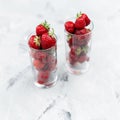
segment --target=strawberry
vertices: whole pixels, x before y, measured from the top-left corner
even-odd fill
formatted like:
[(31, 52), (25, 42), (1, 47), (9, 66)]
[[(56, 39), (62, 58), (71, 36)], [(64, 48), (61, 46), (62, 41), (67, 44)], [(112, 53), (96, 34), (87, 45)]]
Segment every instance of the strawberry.
[(51, 63), (55, 63), (56, 62), (56, 58), (52, 55), (48, 55), (47, 57), (47, 61), (51, 64)]
[(85, 55), (81, 55), (78, 60), (81, 64), (82, 63), (86, 61), (87, 60), (87, 56), (84, 54)]
[(49, 64), (49, 70), (52, 71), (56, 69), (57, 59), (56, 62), (51, 64)]
[(48, 71), (40, 71), (38, 74), (38, 81), (37, 82), (41, 84), (43, 84), (47, 82), (49, 78), (50, 74), (50, 72)]
[(56, 40), (54, 36), (54, 31), (48, 33), (46, 33), (42, 35), (41, 40), (41, 45), (42, 49), (47, 49), (52, 47), (56, 45)]
[(86, 55), (88, 53), (89, 49), (89, 47), (87, 45), (85, 46), (86, 45), (82, 46), (82, 50), (81, 55)]
[(82, 29), (86, 26), (86, 22), (85, 21), (82, 17), (78, 17), (75, 22), (75, 28), (78, 29)]
[(40, 84), (45, 84), (43, 83), (48, 82), (42, 79), (38, 78), (38, 81), (36, 81)]
[(49, 70), (51, 71), (55, 69), (56, 68), (57, 60), (54, 56), (50, 55), (49, 55), (47, 60), (49, 64)]
[(81, 30), (76, 30), (75, 33), (77, 36), (76, 35), (77, 39), (77, 44), (80, 45), (87, 45), (89, 40), (90, 40), (91, 35), (90, 30), (90, 29), (85, 28)]
[(34, 67), (38, 70), (42, 69), (44, 66), (44, 65), (41, 61), (34, 59), (33, 63)]
[(42, 63), (46, 63), (47, 61), (47, 53), (44, 52), (40, 52), (39, 55), (39, 59)]
[(73, 48), (72, 46), (69, 54), (69, 61), (71, 65), (73, 65), (77, 62), (78, 58), (78, 54), (80, 54), (79, 51), (77, 51), (78, 48), (74, 46)]
[(33, 51), (32, 49), (31, 54), (31, 56), (35, 59), (37, 59), (41, 61), (42, 63), (46, 63), (47, 61), (47, 53), (39, 51)]
[(90, 24), (91, 21), (85, 13), (82, 13), (82, 18), (85, 19), (86, 25), (86, 26)]
[(75, 25), (72, 21), (67, 21), (64, 26), (65, 26), (66, 31), (72, 33), (74, 33)]
[(40, 36), (43, 34), (48, 32), (50, 28), (48, 23), (46, 22), (48, 21), (45, 21), (36, 27), (36, 33), (39, 37)]
[[(83, 19), (84, 20), (86, 25), (84, 26), (88, 26), (89, 25), (91, 21), (88, 16), (84, 13), (81, 13), (81, 12), (77, 14), (77, 19), (80, 20), (78, 19)], [(78, 26), (78, 28), (76, 27), (78, 30), (79, 28)], [(79, 22), (78, 21), (78, 23), (79, 23)], [(83, 26), (83, 28), (84, 28), (84, 27)]]
[(41, 48), (40, 47), (40, 38), (38, 36), (34, 35), (32, 35), (29, 39), (28, 43), (29, 47), (37, 49)]
[(85, 28), (84, 28), (80, 30), (76, 29), (75, 32), (76, 35), (82, 35), (88, 33), (87, 29)]
[(83, 49), (85, 49), (86, 48), (82, 49), (82, 51), (80, 55), (79, 56), (78, 60), (81, 64), (82, 63), (86, 61), (89, 61), (89, 57), (87, 55), (87, 51)]
[(73, 44), (73, 40), (71, 35), (69, 33), (67, 36), (67, 42), (70, 48)]
[(79, 46), (77, 47), (84, 45), (85, 41), (81, 39), (81, 36), (79, 35), (73, 35), (72, 40), (72, 44), (75, 46)]
[(71, 65), (74, 65), (77, 61), (78, 59), (76, 55), (70, 52), (69, 55), (69, 61)]
[(69, 45), (70, 48), (73, 44), (73, 39), (71, 38), (67, 41)]
[(80, 30), (76, 29), (75, 32), (76, 35), (82, 35), (86, 34), (90, 32), (90, 29), (84, 28)]

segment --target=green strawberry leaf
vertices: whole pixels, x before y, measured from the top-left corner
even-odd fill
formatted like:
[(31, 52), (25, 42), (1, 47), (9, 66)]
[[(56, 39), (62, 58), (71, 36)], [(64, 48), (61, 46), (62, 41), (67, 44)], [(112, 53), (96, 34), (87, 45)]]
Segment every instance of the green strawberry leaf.
[(81, 55), (79, 54), (83, 51), (82, 50), (80, 46), (79, 49), (78, 47), (75, 53), (77, 54), (75, 55)]
[(82, 46), (82, 50), (85, 54), (89, 52), (88, 51), (89, 47), (88, 46), (84, 46), (83, 48)]
[(50, 31), (49, 30), (49, 35), (55, 38), (55, 36), (54, 29), (52, 27)]
[(34, 39), (35, 44), (38, 46), (40, 46), (40, 39), (37, 35)]
[(47, 29), (49, 30), (50, 28), (50, 24), (48, 24), (46, 20), (42, 23), (40, 24), (42, 25)]
[(70, 35), (69, 33), (67, 36), (67, 41), (69, 41), (72, 37), (71, 33)]
[(81, 10), (78, 14), (77, 12), (76, 18), (79, 18), (82, 14)]

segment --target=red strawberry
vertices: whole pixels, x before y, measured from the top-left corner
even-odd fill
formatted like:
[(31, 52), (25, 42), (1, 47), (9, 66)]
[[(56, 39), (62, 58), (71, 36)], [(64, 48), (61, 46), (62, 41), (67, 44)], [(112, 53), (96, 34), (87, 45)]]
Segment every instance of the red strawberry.
[(49, 64), (49, 70), (52, 71), (56, 69), (57, 60), (56, 59), (56, 63)]
[(55, 63), (56, 62), (56, 58), (52, 55), (48, 55), (47, 57), (47, 61), (51, 64), (51, 63)]
[(31, 52), (31, 56), (35, 59), (37, 59), (41, 61), (42, 63), (46, 63), (47, 61), (47, 53), (39, 51), (36, 51), (32, 50)]
[(86, 28), (84, 28), (80, 30), (76, 29), (75, 32), (76, 35), (82, 35), (90, 32), (90, 30)]
[(69, 54), (69, 61), (71, 65), (73, 65), (77, 62), (78, 58), (77, 51), (77, 47), (72, 47)]
[(84, 40), (82, 40), (80, 35), (73, 35), (72, 40), (72, 44), (73, 46), (77, 46), (79, 47), (83, 45), (84, 45)]
[(32, 35), (29, 39), (28, 43), (29, 47), (37, 49), (41, 48), (40, 47), (40, 38), (38, 36), (34, 35)]
[(69, 61), (71, 65), (74, 65), (77, 61), (78, 60), (75, 54), (69, 53)]
[(90, 40), (91, 34), (89, 29), (85, 28), (81, 30), (76, 30), (75, 33), (77, 36), (76, 35), (77, 39), (77, 44), (80, 45), (87, 45), (89, 40)]
[(40, 71), (38, 74), (38, 81), (37, 82), (41, 84), (43, 84), (47, 82), (49, 78), (50, 74), (50, 72), (48, 71)]
[(34, 67), (38, 70), (42, 69), (44, 66), (44, 65), (41, 61), (34, 59), (33, 63)]
[(78, 60), (81, 64), (82, 63), (86, 61), (87, 60), (87, 56), (84, 54), (85, 55), (81, 55)]
[(73, 41), (72, 36), (73, 35), (69, 34), (67, 36), (67, 42), (70, 48), (73, 44)]
[(41, 39), (41, 43), (42, 49), (47, 49), (52, 47), (56, 45), (56, 40), (54, 36), (53, 37), (53, 32), (51, 33), (46, 33), (42, 35)]
[(43, 34), (48, 32), (50, 28), (48, 23), (46, 22), (48, 21), (45, 21), (36, 27), (36, 33), (39, 37), (40, 36)]
[(70, 54), (76, 55), (76, 51), (77, 47), (73, 46), (75, 47), (71, 47)]
[(64, 26), (65, 26), (66, 31), (71, 32), (69, 33), (74, 33), (74, 30), (75, 26), (73, 22), (71, 21), (67, 21)]
[(84, 13), (83, 12), (81, 17), (84, 19), (85, 19), (86, 25), (86, 26), (90, 24), (91, 21), (90, 20), (86, 14)]
[(55, 69), (56, 68), (57, 60), (54, 56), (50, 55), (49, 54), (47, 61), (48, 59), (49, 67), (50, 72), (51, 71)]
[(82, 51), (81, 47), (76, 46), (72, 46), (71, 49), (70, 53), (73, 54), (75, 54), (76, 57), (80, 55), (82, 52)]
[(83, 29), (86, 25), (86, 24), (85, 20), (81, 17), (80, 17), (76, 19), (75, 24), (75, 28), (78, 29)]
[(80, 30), (76, 29), (75, 32), (76, 35), (81, 35), (87, 33), (86, 30), (86, 28), (84, 28)]
[(43, 52), (40, 52), (39, 57), (39, 59), (42, 63), (46, 63), (47, 61), (47, 53)]
[(70, 48), (73, 44), (73, 39), (71, 38), (67, 41), (69, 45)]
[(38, 78), (38, 81), (36, 81), (40, 84), (45, 84), (43, 83), (48, 82), (42, 79)]

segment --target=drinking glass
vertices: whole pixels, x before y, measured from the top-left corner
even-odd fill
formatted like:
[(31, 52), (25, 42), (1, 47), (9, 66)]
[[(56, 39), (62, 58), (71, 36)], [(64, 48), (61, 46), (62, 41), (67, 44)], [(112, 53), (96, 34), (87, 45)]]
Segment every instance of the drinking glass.
[[(42, 49), (38, 49), (30, 48), (30, 52), (29, 50), (31, 62), (34, 76), (34, 81), (35, 85), (39, 87), (43, 87), (43, 88), (52, 86), (56, 83), (57, 79), (57, 47), (55, 46), (52, 47), (44, 50)], [(57, 41), (57, 38), (56, 39)]]
[[(84, 34), (80, 34), (78, 35), (76, 34), (72, 34), (68, 32), (65, 29), (65, 49), (66, 61), (66, 65), (67, 69), (70, 73), (79, 74), (83, 73), (87, 71), (88, 71), (90, 60), (90, 55), (91, 47), (92, 37), (93, 23), (91, 22), (86, 28), (88, 32)], [(70, 18), (72, 19), (68, 19), (74, 21), (75, 21), (75, 18)]]

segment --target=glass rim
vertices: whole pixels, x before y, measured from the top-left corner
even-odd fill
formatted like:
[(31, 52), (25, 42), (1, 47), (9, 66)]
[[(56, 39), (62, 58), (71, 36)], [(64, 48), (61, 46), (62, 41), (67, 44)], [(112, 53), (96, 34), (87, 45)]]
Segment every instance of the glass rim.
[[(56, 48), (56, 46), (53, 46), (47, 49), (36, 49), (29, 46), (29, 48), (35, 51), (39, 51), (43, 52), (41, 51), (45, 52), (43, 51), (48, 51), (54, 48)], [(27, 42), (28, 41), (31, 35), (35, 35), (35, 32), (32, 32), (27, 36), (26, 40), (27, 38)], [(57, 45), (57, 37), (55, 33), (56, 43)]]
[(30, 47), (28, 47), (32, 50), (42, 52), (49, 51), (57, 47), (55, 46), (53, 46), (47, 49), (37, 49)]
[[(84, 36), (88, 34), (92, 33), (92, 32), (94, 28), (94, 25), (92, 20), (89, 25), (85, 27), (87, 27), (91, 25), (91, 29), (89, 30), (92, 30), (88, 33), (81, 35), (79, 35), (72, 33), (69, 32), (64, 29), (64, 32), (71, 35), (82, 36)], [(68, 21), (72, 21), (69, 19), (74, 19), (76, 17), (72, 17), (65, 20)]]

